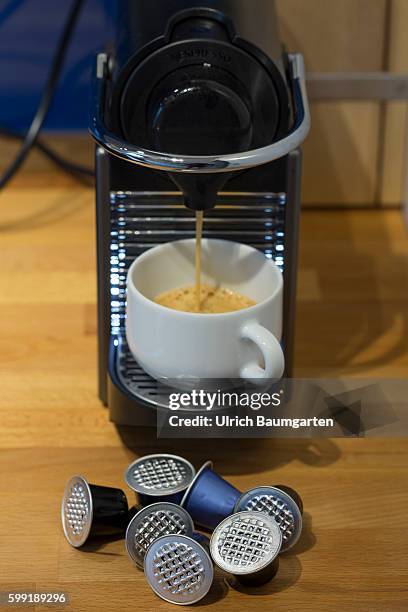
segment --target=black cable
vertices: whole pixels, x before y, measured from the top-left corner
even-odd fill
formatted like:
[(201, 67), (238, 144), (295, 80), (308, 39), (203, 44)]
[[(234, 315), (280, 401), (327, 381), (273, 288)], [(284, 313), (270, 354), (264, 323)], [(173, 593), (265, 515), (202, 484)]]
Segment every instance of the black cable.
[[(36, 146), (40, 152), (57, 166), (70, 174), (76, 178), (94, 177), (94, 172), (91, 168), (70, 161), (61, 156), (48, 145), (38, 139), (37, 139), (34, 146)], [(0, 126), (0, 136), (17, 140), (24, 140), (25, 136), (19, 132)]]
[(67, 49), (81, 9), (83, 4), (83, 0), (74, 0), (57, 46), (48, 77), (41, 98), (39, 105), (19, 151), (0, 179), (0, 189), (4, 188), (22, 165), (31, 149), (36, 142), (40, 131), (48, 112), (52, 100), (54, 95), (66, 54)]

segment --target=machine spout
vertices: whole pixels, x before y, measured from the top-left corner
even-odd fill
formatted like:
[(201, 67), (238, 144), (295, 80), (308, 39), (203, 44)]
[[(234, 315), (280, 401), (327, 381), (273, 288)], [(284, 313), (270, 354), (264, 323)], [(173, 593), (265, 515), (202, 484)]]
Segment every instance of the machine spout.
[(212, 208), (216, 205), (218, 191), (221, 191), (223, 187), (232, 174), (230, 173), (200, 174), (199, 173), (193, 174), (169, 173), (170, 177), (182, 193), (185, 206), (196, 211), (204, 211)]

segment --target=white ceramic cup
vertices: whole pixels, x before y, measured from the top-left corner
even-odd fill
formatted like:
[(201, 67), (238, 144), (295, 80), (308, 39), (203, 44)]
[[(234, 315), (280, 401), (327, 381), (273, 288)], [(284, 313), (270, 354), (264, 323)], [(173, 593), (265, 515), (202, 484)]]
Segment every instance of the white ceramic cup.
[(193, 383), (205, 385), (205, 379), (245, 379), (257, 384), (264, 384), (266, 379), (280, 379), (284, 370), (284, 358), (280, 343), (282, 324), (283, 279), (279, 268), (260, 252), (249, 246), (225, 240), (206, 239), (202, 240), (202, 283), (217, 284), (238, 292), (256, 301), (256, 305), (238, 311), (216, 314), (189, 313), (167, 308), (152, 301), (161, 293), (176, 288), (195, 284), (195, 239), (188, 239), (163, 244), (146, 251), (131, 264), (127, 278), (127, 303), (126, 334), (129, 347), (134, 357), (145, 371), (154, 378), (171, 386), (189, 389)]

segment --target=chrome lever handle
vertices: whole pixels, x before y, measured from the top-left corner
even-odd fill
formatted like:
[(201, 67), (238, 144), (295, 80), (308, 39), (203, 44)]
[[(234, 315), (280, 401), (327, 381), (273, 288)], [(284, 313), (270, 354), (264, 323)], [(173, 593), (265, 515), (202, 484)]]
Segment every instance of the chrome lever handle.
[(134, 145), (122, 140), (107, 130), (103, 118), (104, 97), (103, 84), (103, 71), (99, 62), (94, 87), (94, 113), (91, 118), (90, 132), (97, 143), (111, 154), (125, 161), (158, 170), (170, 172), (205, 173), (227, 172), (243, 170), (273, 161), (284, 156), (301, 145), (310, 130), (310, 114), (306, 89), (304, 63), (302, 54), (289, 54), (289, 59), (293, 80), (295, 115), (295, 122), (293, 127), (286, 137), (274, 143), (264, 147), (234, 154), (201, 156), (193, 155), (182, 155), (153, 151)]

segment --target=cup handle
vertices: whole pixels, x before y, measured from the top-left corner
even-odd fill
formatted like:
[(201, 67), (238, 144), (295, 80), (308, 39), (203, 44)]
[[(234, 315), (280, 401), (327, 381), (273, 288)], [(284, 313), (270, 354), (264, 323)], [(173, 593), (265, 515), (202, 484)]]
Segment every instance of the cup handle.
[(285, 365), (283, 352), (280, 344), (276, 337), (268, 330), (257, 322), (249, 322), (241, 329), (241, 339), (247, 339), (252, 341), (258, 347), (262, 354), (264, 359), (265, 367), (261, 368), (254, 360), (241, 368), (240, 374), (241, 378), (249, 380), (254, 384), (262, 384), (267, 379), (278, 379), (282, 377)]

